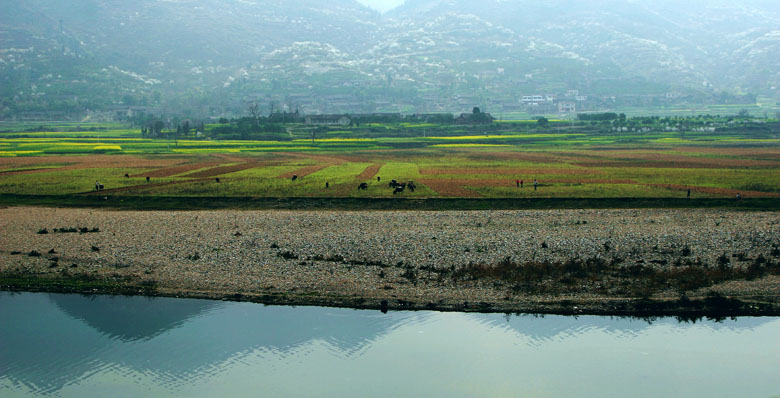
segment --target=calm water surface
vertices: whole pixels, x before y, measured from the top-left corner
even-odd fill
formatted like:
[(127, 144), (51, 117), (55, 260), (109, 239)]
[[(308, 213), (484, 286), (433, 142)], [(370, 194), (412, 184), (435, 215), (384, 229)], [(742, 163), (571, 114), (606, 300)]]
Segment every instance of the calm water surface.
[(212, 396), (422, 396), (591, 397), (780, 397), (780, 318), (743, 318), (733, 320), (681, 323), (673, 319), (643, 320), (605, 317), (521, 316), (421, 312), (383, 314), (379, 312), (307, 307), (269, 307), (255, 304), (157, 298), (0, 293), (0, 397), (53, 396), (71, 397)]

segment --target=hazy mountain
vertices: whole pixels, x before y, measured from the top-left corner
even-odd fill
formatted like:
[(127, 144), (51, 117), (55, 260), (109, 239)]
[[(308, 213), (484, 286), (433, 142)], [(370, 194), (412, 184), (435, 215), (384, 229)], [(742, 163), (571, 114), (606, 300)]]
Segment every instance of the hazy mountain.
[(571, 89), (599, 98), (674, 93), (702, 102), (721, 93), (776, 95), (780, 79), (780, 7), (773, 1), (655, 1), (595, 0), (584, 2), (553, 0), (543, 2), (499, 0), (411, 0), (384, 15), (354, 0), (141, 0), (130, 2), (115, 0), (0, 0), (0, 92), (3, 101), (0, 116), (31, 109), (61, 107), (77, 110), (115, 104), (165, 105), (169, 110), (193, 109), (195, 113), (222, 113), (225, 108), (240, 111), (242, 100), (253, 99), (315, 111), (444, 110), (476, 102), (517, 103), (523, 94), (562, 94)]
[[(738, 89), (765, 90), (777, 85), (780, 71), (780, 57), (770, 58), (780, 39), (780, 4), (767, 1), (707, 1), (697, 0), (682, 2), (670, 0), (653, 1), (597, 0), (582, 2), (555, 0), (542, 2), (524, 1), (486, 0), (477, 4), (464, 0), (410, 0), (391, 14), (393, 18), (423, 22), (444, 15), (473, 15), (493, 24), (510, 30), (519, 37), (553, 48), (591, 66), (589, 73), (598, 67), (615, 67), (628, 76), (637, 75), (661, 81), (666, 80), (678, 85), (710, 83), (724, 89)], [(771, 73), (760, 79), (744, 75), (755, 69)]]

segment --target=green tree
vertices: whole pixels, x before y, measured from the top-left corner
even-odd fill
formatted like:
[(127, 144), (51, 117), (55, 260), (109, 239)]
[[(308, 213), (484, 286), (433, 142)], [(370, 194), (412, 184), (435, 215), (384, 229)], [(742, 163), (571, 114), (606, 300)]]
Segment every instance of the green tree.
[(537, 120), (537, 123), (539, 127), (544, 128), (549, 124), (549, 120), (547, 118), (543, 117), (539, 117)]
[(154, 137), (158, 137), (160, 136), (165, 125), (163, 121), (159, 120), (153, 122), (151, 126), (152, 136)]
[(181, 135), (184, 137), (186, 137), (189, 133), (191, 129), (190, 121), (189, 120), (185, 120), (181, 126)]

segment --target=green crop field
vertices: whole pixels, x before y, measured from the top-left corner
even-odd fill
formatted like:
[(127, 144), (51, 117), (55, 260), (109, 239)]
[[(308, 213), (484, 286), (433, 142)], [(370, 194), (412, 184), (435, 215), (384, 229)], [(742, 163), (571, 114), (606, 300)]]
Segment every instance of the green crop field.
[[(191, 136), (181, 139), (144, 139), (138, 130), (114, 125), (94, 125), (82, 132), (73, 125), (60, 131), (5, 130), (0, 132), (0, 195), (95, 195), (95, 181), (105, 186), (101, 194), (116, 196), (204, 197), (473, 198), (685, 198), (689, 188), (693, 198), (734, 198), (738, 193), (745, 198), (780, 198), (780, 136), (735, 128), (719, 131), (704, 129), (683, 132), (660, 128), (629, 131), (597, 130), (592, 124), (552, 120), (548, 128), (540, 128), (535, 121), (498, 122), (492, 131), (481, 131), (465, 126), (444, 126), (428, 123), (373, 123), (362, 127), (341, 126), (322, 132), (312, 140), (306, 127), (299, 125), (288, 127), (289, 140), (218, 140)], [(388, 184), (392, 180), (414, 183), (416, 189), (395, 194)], [(361, 182), (369, 186), (364, 190), (356, 189)]]

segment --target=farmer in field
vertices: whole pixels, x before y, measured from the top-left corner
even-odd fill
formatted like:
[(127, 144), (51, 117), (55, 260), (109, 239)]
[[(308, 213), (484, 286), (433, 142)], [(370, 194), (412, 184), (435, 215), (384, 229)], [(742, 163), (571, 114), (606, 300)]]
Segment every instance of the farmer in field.
[(534, 183), (534, 191), (536, 191), (538, 186), (538, 182), (535, 178)]
[(95, 184), (95, 191), (98, 191), (100, 186), (99, 180), (98, 182), (96, 179)]
[(523, 188), (524, 182), (521, 178), (520, 183), (520, 188)]
[(516, 185), (519, 189), (520, 185), (520, 180), (518, 180), (520, 179), (516, 180)]
[(326, 189), (329, 188), (329, 182), (326, 181), (325, 186)]
[(691, 190), (689, 187), (687, 190), (687, 198), (690, 198), (691, 196)]

